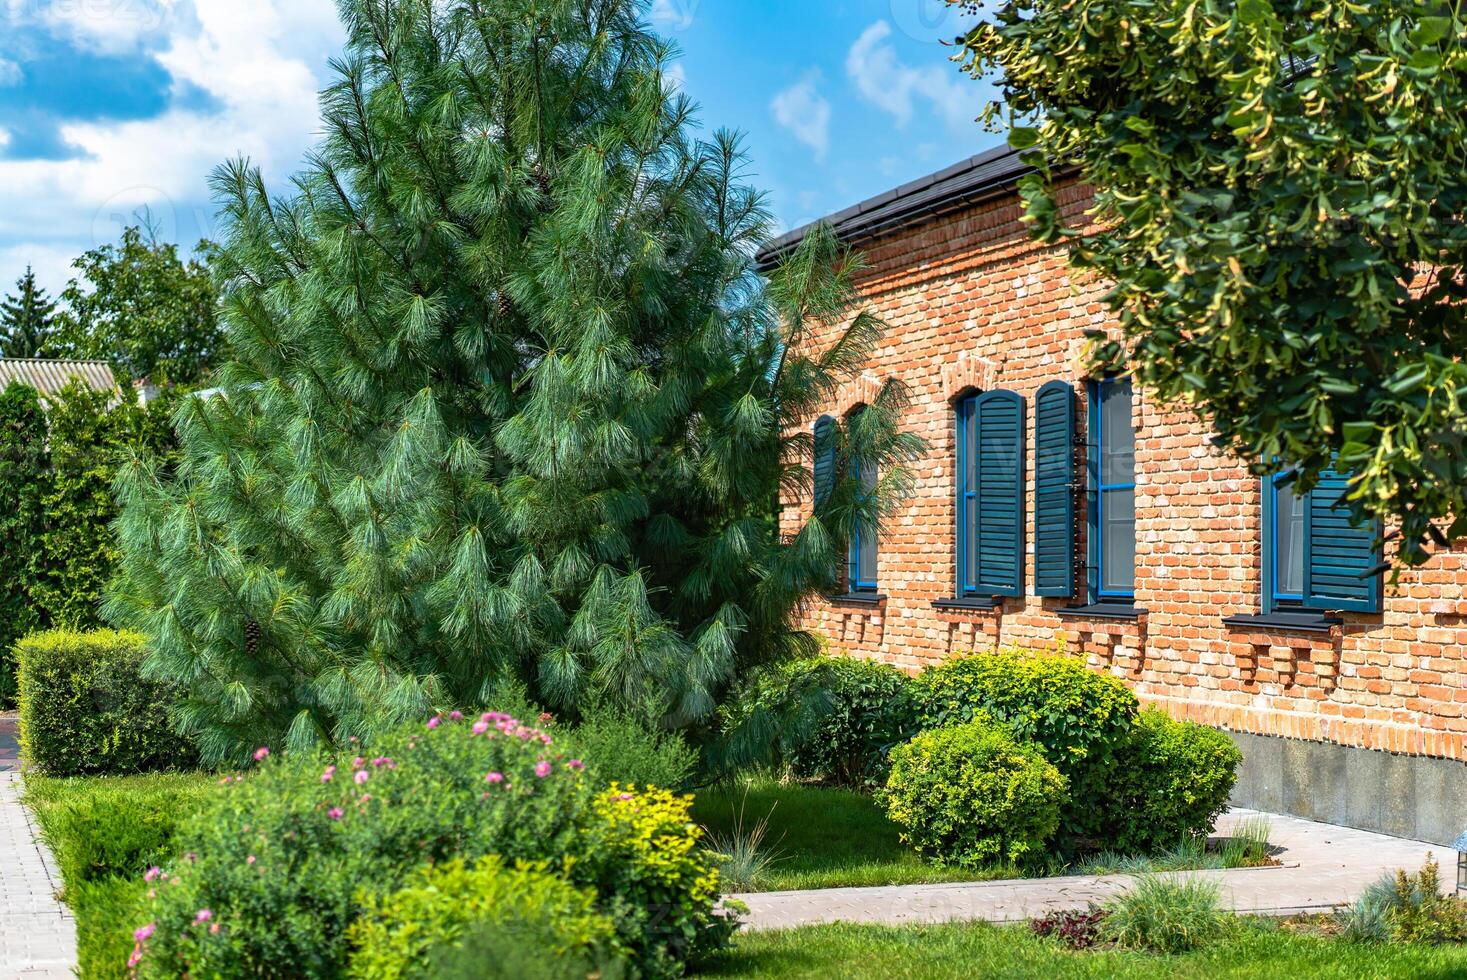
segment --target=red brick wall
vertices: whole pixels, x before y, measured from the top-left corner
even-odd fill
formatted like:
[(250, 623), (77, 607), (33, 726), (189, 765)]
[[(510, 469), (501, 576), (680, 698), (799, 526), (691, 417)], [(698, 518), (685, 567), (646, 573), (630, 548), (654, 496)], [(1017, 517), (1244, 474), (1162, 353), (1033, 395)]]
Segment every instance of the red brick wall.
[[(823, 602), (805, 624), (829, 638), (832, 648), (914, 669), (956, 653), (1016, 644), (1037, 648), (1062, 642), (1067, 650), (1130, 682), (1143, 701), (1159, 704), (1176, 716), (1241, 731), (1467, 761), (1467, 592), (1467, 553), (1450, 553), (1386, 586), (1383, 615), (1348, 614), (1333, 634), (1261, 633), (1224, 626), (1224, 616), (1260, 613), (1261, 496), (1258, 484), (1238, 462), (1209, 448), (1203, 426), (1186, 411), (1167, 410), (1136, 392), (1137, 539), (1136, 604), (1149, 612), (1137, 622), (1059, 618), (1054, 610), (1074, 603), (1055, 599), (1006, 599), (997, 611), (937, 611), (931, 602), (954, 595), (954, 441), (951, 399), (967, 387), (1011, 389), (1030, 401), (1043, 383), (1064, 378), (1083, 391), (1084, 330), (1107, 325), (1101, 285), (1072, 277), (1060, 249), (1035, 245), (1022, 228), (1018, 198), (1010, 196), (863, 244), (870, 267), (861, 285), (867, 301), (889, 324), (886, 339), (861, 378), (821, 411), (836, 415), (870, 398), (885, 377), (900, 377), (912, 394), (905, 425), (928, 441), (929, 452), (917, 465), (918, 492), (884, 527), (879, 552), (879, 607)], [(809, 499), (785, 500), (784, 529), (792, 532), (810, 511)], [(1084, 188), (1062, 190), (1066, 210), (1076, 217), (1089, 200)], [(1027, 519), (1032, 534), (1032, 413)], [(1031, 539), (1025, 588), (1034, 589)]]

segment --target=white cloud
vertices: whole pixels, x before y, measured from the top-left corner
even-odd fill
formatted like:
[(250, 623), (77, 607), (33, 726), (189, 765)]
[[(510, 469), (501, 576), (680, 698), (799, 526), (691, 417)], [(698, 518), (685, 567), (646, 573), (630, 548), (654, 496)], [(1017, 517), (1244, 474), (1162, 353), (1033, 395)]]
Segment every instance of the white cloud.
[(770, 108), (777, 123), (791, 132), (798, 141), (810, 147), (818, 160), (823, 160), (829, 146), (829, 128), (831, 109), (828, 100), (818, 92), (819, 72), (813, 70), (806, 73), (799, 82), (780, 92), (773, 98)]
[(886, 42), (892, 33), (891, 25), (882, 19), (867, 28), (849, 50), (846, 61), (847, 74), (864, 100), (890, 114), (901, 128), (911, 121), (920, 103), (925, 103), (955, 134), (971, 131), (984, 102), (984, 89), (947, 62), (918, 66), (904, 64), (893, 45)]
[[(171, 108), (151, 119), (116, 122), (75, 121), (61, 125), (59, 136), (76, 153), (65, 160), (0, 160), (0, 283), (14, 279), (31, 260), (41, 270), (48, 249), (65, 249), (68, 257), (112, 239), (140, 205), (151, 207), (166, 237), (180, 236), (187, 247), (213, 224), (206, 178), (212, 169), (234, 155), (245, 155), (265, 170), (269, 185), (282, 191), (320, 128), (316, 94), (326, 81), (327, 57), (341, 49), (343, 34), (331, 0), (116, 0), (124, 10), (109, 15), (120, 30), (110, 43), (145, 43), (149, 56), (169, 73), (175, 91), (200, 90), (210, 98), (201, 108)], [(69, 12), (60, 22), (84, 44), (98, 24), (81, 13), (112, 9), (102, 0), (57, 0)], [(127, 36), (126, 25), (150, 9), (168, 14), (157, 31)]]
[(654, 0), (647, 15), (652, 24), (660, 29), (679, 31), (688, 29), (693, 25), (699, 0)]
[(23, 79), (23, 73), (19, 64), (12, 60), (0, 57), (0, 88), (19, 84)]

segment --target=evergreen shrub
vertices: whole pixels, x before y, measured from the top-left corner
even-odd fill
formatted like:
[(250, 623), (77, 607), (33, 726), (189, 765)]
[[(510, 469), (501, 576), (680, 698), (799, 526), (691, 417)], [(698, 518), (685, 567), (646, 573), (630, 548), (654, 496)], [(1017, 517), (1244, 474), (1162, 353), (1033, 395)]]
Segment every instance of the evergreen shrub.
[(839, 786), (856, 788), (882, 785), (889, 771), (888, 756), (893, 747), (911, 737), (917, 729), (912, 679), (898, 669), (882, 663), (838, 655), (804, 658), (760, 673), (725, 711), (725, 738), (743, 758), (771, 754), (797, 777), (824, 780)]
[[(480, 929), (490, 925), (528, 942), (535, 958), (559, 967), (550, 976), (571, 977), (575, 966), (615, 963), (617, 955), (616, 931), (611, 919), (597, 910), (595, 892), (577, 887), (550, 873), (544, 863), (508, 867), (498, 855), (488, 855), (469, 867), (462, 859), (423, 868), (413, 874), (404, 888), (385, 896), (372, 896), (365, 902), (363, 914), (347, 931), (352, 951), (347, 975), (355, 980), (401, 980), (442, 976), (443, 961), (468, 951), (466, 945)], [(486, 960), (479, 961), (480, 976), (484, 975)]]
[(1242, 758), (1242, 753), (1225, 733), (1205, 726), (1174, 720), (1158, 709), (1141, 712), (1117, 753), (1117, 763), (1110, 774), (1104, 799), (1098, 802), (1105, 818), (1104, 841), (1108, 849), (1128, 854), (1147, 853), (1176, 845), (1185, 839), (1206, 837), (1227, 805)]
[(1042, 856), (1059, 827), (1061, 809), (1068, 801), (1065, 778), (1036, 746), (1015, 740), (1006, 730), (981, 718), (970, 722), (924, 731), (892, 751), (890, 776), (882, 796), (889, 818), (901, 828), (901, 839), (932, 860), (969, 867), (1000, 863), (1030, 864)]
[(53, 630), (24, 637), (14, 648), (19, 670), (20, 741), (26, 761), (43, 774), (54, 776), (122, 774), (189, 768), (197, 758), (192, 746), (171, 729), (168, 714), (176, 699), (175, 686), (143, 677), (144, 638), (135, 633), (105, 630), (82, 633), (65, 630)]
[(143, 976), (207, 975), (281, 977), (335, 977), (348, 967), (349, 930), (375, 896), (405, 888), (422, 865), (458, 859), (471, 863), (495, 853), (507, 864), (539, 861), (574, 885), (596, 890), (598, 910), (612, 917), (620, 943), (640, 970), (651, 975), (678, 972), (689, 953), (727, 934), (714, 912), (718, 876), (696, 848), (697, 830), (687, 819), (687, 801), (656, 791), (600, 790), (580, 759), (570, 756), (545, 732), (497, 712), (465, 720), (453, 714), (388, 734), (357, 756), (295, 753), (277, 763), (263, 746), (256, 754), (264, 762), (244, 777), (228, 777), (217, 798), (190, 820), (177, 839), (183, 857), (152, 872), (150, 911), (134, 954)]
[(924, 727), (954, 725), (983, 715), (1007, 728), (1018, 740), (1036, 743), (1067, 780), (1070, 803), (1063, 816), (1063, 828), (1069, 834), (1094, 838), (1102, 834), (1106, 824), (1099, 804), (1139, 708), (1134, 694), (1117, 678), (1089, 670), (1081, 660), (1060, 655), (1008, 650), (995, 653), (959, 657), (926, 669), (915, 682)]
[(42, 501), (49, 477), (47, 421), (36, 389), (13, 381), (0, 392), (0, 543), (0, 657), (0, 707), (12, 707), (16, 692), (15, 667), (10, 653), (16, 640), (44, 625), (43, 618), (32, 597), (43, 566), (41, 543), (44, 526)]

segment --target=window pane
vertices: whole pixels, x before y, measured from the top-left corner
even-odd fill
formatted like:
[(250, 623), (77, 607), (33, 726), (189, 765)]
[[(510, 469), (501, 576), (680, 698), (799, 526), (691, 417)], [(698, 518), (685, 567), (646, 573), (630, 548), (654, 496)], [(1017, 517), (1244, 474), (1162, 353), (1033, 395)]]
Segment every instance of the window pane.
[(964, 529), (963, 539), (964, 545), (964, 577), (963, 586), (965, 590), (972, 590), (976, 584), (978, 564), (978, 537), (976, 525), (977, 508), (975, 499), (964, 499), (963, 515)]
[(1106, 592), (1131, 593), (1134, 589), (1135, 542), (1135, 494), (1133, 490), (1108, 491), (1101, 495), (1102, 521), (1101, 589)]
[(1275, 595), (1287, 597), (1302, 597), (1304, 577), (1304, 499), (1295, 493), (1292, 485), (1276, 488), (1274, 541), (1275, 549)]
[(1132, 425), (1132, 385), (1127, 381), (1105, 383), (1100, 386), (1101, 442), (1101, 482), (1107, 485), (1134, 483), (1134, 431)]
[(859, 563), (859, 578), (862, 583), (869, 586), (875, 582), (877, 577), (876, 556), (876, 536), (872, 529), (864, 527), (860, 540)]

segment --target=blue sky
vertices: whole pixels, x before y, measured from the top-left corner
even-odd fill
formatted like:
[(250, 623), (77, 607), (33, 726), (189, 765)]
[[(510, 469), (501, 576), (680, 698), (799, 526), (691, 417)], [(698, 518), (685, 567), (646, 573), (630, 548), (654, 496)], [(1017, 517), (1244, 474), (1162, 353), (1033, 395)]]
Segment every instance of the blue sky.
[[(268, 183), (283, 192), (319, 127), (314, 95), (327, 79), (327, 60), (341, 48), (333, 0), (0, 0), (0, 291), (8, 291), (28, 263), (53, 293), (65, 285), (73, 256), (114, 238), (140, 207), (148, 207), (163, 235), (188, 246), (216, 230), (206, 179), (215, 164), (241, 153), (263, 166)], [(685, 91), (701, 104), (702, 124), (746, 132), (753, 182), (767, 190), (781, 227), (792, 227), (976, 153), (999, 141), (972, 120), (991, 91), (959, 73), (939, 40), (954, 37), (962, 22), (939, 0), (650, 0), (649, 17), (684, 52), (676, 72)]]

